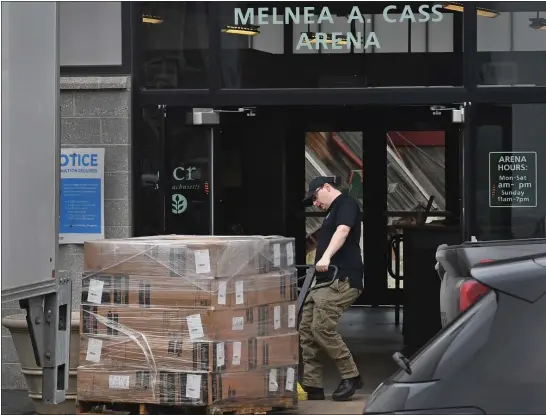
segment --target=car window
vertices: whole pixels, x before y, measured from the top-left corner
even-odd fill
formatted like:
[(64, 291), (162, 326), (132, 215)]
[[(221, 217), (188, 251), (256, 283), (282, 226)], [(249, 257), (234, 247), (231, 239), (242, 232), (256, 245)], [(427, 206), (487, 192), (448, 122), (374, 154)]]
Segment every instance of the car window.
[(486, 344), (491, 326), (497, 310), (497, 297), (494, 292), (490, 292), (479, 301), (442, 330), (410, 360), (410, 366), (412, 371), (411, 375), (400, 369), (390, 380), (396, 382), (422, 382), (441, 379), (448, 376), (451, 371), (455, 370), (468, 360)]

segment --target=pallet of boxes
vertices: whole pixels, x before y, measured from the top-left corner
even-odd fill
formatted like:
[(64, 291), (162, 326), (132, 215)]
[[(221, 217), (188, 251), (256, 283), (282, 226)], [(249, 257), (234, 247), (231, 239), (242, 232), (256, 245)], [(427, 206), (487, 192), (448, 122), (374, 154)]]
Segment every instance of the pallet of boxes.
[(250, 414), (297, 407), (299, 341), (297, 330), (297, 275), (294, 263), (294, 242), (293, 238), (253, 236), (246, 237), (182, 236), (163, 236), (87, 242), (85, 246), (85, 270), (82, 283), (80, 358), (77, 377), (78, 413), (134, 413), (138, 414), (165, 413)]

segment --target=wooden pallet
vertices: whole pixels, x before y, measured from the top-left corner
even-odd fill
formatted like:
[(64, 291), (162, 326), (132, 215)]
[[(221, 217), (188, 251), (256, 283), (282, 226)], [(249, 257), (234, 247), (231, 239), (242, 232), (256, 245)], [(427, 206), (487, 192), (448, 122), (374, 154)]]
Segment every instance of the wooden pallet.
[(273, 412), (295, 409), (292, 399), (283, 399), (273, 405), (266, 405), (258, 403), (224, 404), (205, 407), (191, 406), (170, 406), (153, 404), (135, 403), (100, 402), (90, 401), (77, 401), (77, 407), (76, 414), (81, 415), (94, 415), (98, 414), (111, 415), (229, 415), (266, 415)]

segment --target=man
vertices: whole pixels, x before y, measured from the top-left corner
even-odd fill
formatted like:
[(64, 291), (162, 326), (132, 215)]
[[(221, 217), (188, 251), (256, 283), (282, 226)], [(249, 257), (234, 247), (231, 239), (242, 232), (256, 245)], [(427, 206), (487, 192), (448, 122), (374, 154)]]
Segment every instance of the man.
[(311, 290), (304, 303), (299, 331), (304, 365), (304, 372), (301, 384), (308, 395), (308, 400), (324, 400), (322, 364), (319, 359), (320, 350), (324, 351), (335, 362), (342, 379), (332, 398), (337, 401), (349, 400), (362, 385), (360, 376), (351, 354), (343, 340), (336, 330), (339, 318), (354, 302), (360, 295), (363, 289), (363, 265), (360, 247), (361, 231), (361, 212), (357, 201), (349, 196), (343, 195), (335, 186), (333, 177), (317, 177), (311, 181), (304, 203), (315, 206), (328, 212), (319, 234), (315, 260), (316, 284), (331, 281), (332, 275), (329, 265), (336, 265), (339, 270), (338, 278), (332, 285)]

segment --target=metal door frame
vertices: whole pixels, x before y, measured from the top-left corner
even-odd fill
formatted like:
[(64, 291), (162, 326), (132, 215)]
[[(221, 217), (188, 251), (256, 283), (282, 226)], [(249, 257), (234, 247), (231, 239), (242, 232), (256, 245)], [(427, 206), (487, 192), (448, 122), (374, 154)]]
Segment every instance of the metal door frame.
[[(372, 138), (363, 147), (364, 166), (374, 171), (373, 178), (367, 179), (364, 173), (363, 190), (364, 195), (372, 195), (371, 198), (365, 199), (363, 220), (364, 224), (364, 253), (365, 281), (366, 285), (363, 294), (357, 303), (361, 305), (381, 306), (394, 305), (401, 300), (401, 295), (394, 290), (388, 288), (387, 267), (388, 263), (387, 226), (387, 217), (392, 216), (411, 216), (412, 212), (387, 212), (387, 169), (386, 136), (388, 131), (446, 131), (446, 140), (449, 134), (452, 140), (456, 138), (460, 142), (460, 133), (463, 129), (464, 124), (453, 124), (450, 120), (451, 114), (447, 114), (436, 117), (432, 116), (421, 119), (393, 121), (382, 119), (363, 132)], [(459, 146), (446, 147), (446, 173), (455, 167), (448, 165), (448, 160), (457, 161), (456, 171), (460, 169), (460, 164), (457, 158), (447, 156), (447, 151), (459, 152)], [(462, 184), (452, 180), (451, 185), (460, 188)], [(446, 180), (446, 205), (449, 191)], [(374, 200), (377, 205), (377, 197), (380, 197), (380, 205), (374, 207)], [(436, 216), (443, 216), (446, 212), (437, 212)], [(456, 215), (460, 216), (460, 212), (452, 212)], [(374, 230), (367, 233), (366, 228)], [(372, 257), (374, 261), (365, 260)], [(461, 194), (458, 198), (461, 205)], [(371, 155), (366, 158), (366, 152)], [(377, 220), (380, 215), (383, 220)], [(379, 237), (382, 243), (378, 243)]]

